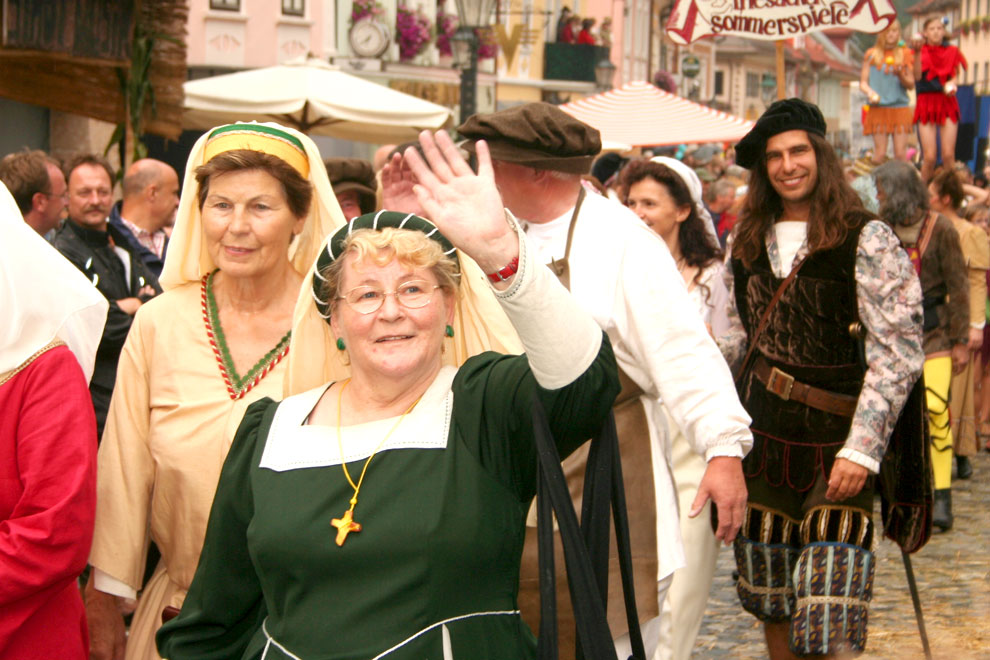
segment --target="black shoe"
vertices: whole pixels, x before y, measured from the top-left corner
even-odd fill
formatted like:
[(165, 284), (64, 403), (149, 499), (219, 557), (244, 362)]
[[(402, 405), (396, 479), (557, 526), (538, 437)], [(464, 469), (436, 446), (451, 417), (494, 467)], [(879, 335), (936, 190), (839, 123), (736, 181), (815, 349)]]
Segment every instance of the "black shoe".
[(951, 509), (951, 489), (935, 489), (934, 494), (933, 519), (932, 518), (933, 532), (937, 533), (946, 532), (952, 528), (953, 520)]
[(968, 457), (964, 456), (956, 456), (957, 478), (964, 480), (971, 478), (973, 471), (972, 465)]

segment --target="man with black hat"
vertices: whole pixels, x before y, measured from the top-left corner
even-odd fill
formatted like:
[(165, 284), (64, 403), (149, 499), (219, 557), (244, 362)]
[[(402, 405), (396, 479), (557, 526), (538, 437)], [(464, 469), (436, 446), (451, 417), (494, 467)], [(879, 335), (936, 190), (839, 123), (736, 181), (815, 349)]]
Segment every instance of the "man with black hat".
[(754, 448), (744, 461), (749, 499), (744, 524), (735, 541), (739, 596), (743, 607), (763, 621), (770, 658), (827, 657), (865, 649), (867, 604), (871, 596), (873, 575), (873, 475), (878, 473), (888, 439), (909, 394), (922, 369), (921, 290), (915, 271), (892, 229), (867, 211), (844, 179), (837, 156), (824, 138), (826, 125), (819, 108), (796, 98), (773, 103), (736, 147), (736, 163), (752, 171), (748, 193), (733, 233), (728, 272), (730, 332), (718, 340), (729, 363), (736, 367), (740, 397), (753, 419)]
[[(688, 296), (681, 277), (663, 241), (625, 206), (593, 193), (586, 194), (581, 182), (601, 148), (599, 132), (548, 103), (531, 103), (487, 115), (474, 115), (457, 130), (469, 140), (464, 146), (470, 152), (479, 138), (487, 142), (494, 162), (495, 178), (505, 205), (525, 226), (529, 243), (609, 335), (625, 383), (615, 409), (630, 516), (637, 601), (648, 657), (652, 657), (659, 635), (659, 611), (673, 572), (684, 563), (661, 399), (708, 466), (691, 511), (696, 516), (710, 497), (719, 510), (717, 537), (727, 543), (736, 537), (746, 497), (740, 459), (750, 447), (749, 419), (738, 400), (729, 371)], [(609, 620), (621, 657), (630, 656), (620, 590), (610, 590)], [(526, 595), (537, 583), (535, 560), (524, 564), (520, 606), (527, 615)], [(568, 477), (582, 474), (583, 452), (564, 461)], [(535, 535), (530, 528), (525, 553), (535, 549)], [(558, 598), (558, 607), (565, 606), (569, 599)]]
[(377, 183), (375, 173), (371, 164), (367, 161), (355, 158), (329, 158), (323, 161), (336, 198), (347, 221), (364, 214), (374, 212), (377, 205)]

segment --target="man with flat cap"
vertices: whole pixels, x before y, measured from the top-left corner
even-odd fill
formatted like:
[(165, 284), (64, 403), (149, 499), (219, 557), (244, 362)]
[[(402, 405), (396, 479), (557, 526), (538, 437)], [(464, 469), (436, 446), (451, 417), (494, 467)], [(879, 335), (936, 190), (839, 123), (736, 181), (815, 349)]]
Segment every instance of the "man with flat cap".
[(323, 161), (336, 198), (347, 221), (364, 214), (374, 212), (377, 205), (377, 183), (376, 176), (371, 164), (367, 161), (355, 158), (329, 158)]
[[(661, 399), (708, 466), (691, 511), (696, 516), (710, 497), (720, 512), (717, 538), (730, 543), (739, 528), (746, 498), (740, 460), (752, 444), (748, 418), (735, 393), (729, 370), (691, 302), (682, 279), (663, 241), (624, 205), (585, 190), (580, 181), (601, 149), (599, 132), (548, 103), (531, 103), (491, 114), (471, 116), (458, 130), (469, 141), (463, 146), (473, 152), (475, 140), (485, 139), (493, 158), (496, 183), (507, 208), (525, 225), (529, 243), (610, 336), (625, 385), (615, 408), (629, 510), (637, 601), (648, 657), (652, 657), (659, 637), (659, 613), (673, 572), (684, 563)], [(609, 591), (609, 621), (621, 658), (630, 656), (621, 591), (611, 576)], [(526, 553), (532, 550), (533, 560), (524, 565), (520, 605), (525, 610), (527, 592), (538, 596), (534, 530), (529, 528)], [(574, 465), (587, 455), (581, 451), (564, 462), (572, 492), (576, 492), (574, 478), (584, 470)], [(569, 627), (561, 614), (560, 630), (564, 637)], [(568, 598), (558, 598), (558, 608), (567, 607)]]
[(892, 430), (922, 368), (921, 291), (917, 275), (892, 229), (867, 211), (844, 179), (837, 156), (824, 138), (826, 125), (819, 108), (796, 98), (774, 102), (736, 147), (736, 163), (751, 170), (748, 193), (733, 233), (727, 272), (730, 331), (718, 340), (729, 363), (736, 368), (740, 397), (753, 420), (754, 447), (744, 461), (749, 500), (745, 520), (734, 547), (739, 576), (736, 589), (743, 607), (763, 622), (770, 658), (830, 657), (863, 651), (866, 640), (867, 602), (871, 599), (873, 575), (873, 475), (877, 474)]

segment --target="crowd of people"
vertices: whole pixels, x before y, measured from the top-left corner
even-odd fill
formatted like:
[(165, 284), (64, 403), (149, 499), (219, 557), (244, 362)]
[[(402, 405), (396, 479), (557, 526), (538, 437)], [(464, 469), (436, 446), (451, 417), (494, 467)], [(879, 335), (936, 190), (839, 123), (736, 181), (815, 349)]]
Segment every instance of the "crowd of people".
[[(625, 620), (622, 590), (606, 589), (616, 658), (630, 657), (642, 641), (647, 659), (689, 659), (709, 599), (720, 543), (734, 548), (740, 606), (763, 623), (769, 658), (840, 657), (865, 649), (876, 545), (887, 530), (874, 522), (874, 498), (889, 442), (930, 441), (935, 531), (952, 531), (951, 477), (972, 478), (970, 458), (990, 440), (990, 193), (944, 153), (938, 170), (924, 130), (921, 168), (905, 161), (910, 124), (941, 125), (944, 146), (959, 111), (920, 99), (913, 118), (898, 89), (923, 82), (946, 95), (958, 63), (942, 44), (937, 22), (917, 56), (888, 28), (863, 62), (875, 145), (871, 166), (861, 173), (830, 145), (820, 109), (798, 98), (775, 102), (736, 145), (713, 144), (630, 157), (602, 153), (599, 132), (548, 103), (530, 103), (465, 119), (458, 145), (444, 132), (380, 149), (374, 161), (323, 157), (307, 135), (273, 123), (234, 123), (205, 132), (193, 148), (182, 177), (166, 163), (146, 157), (118, 175), (104, 158), (86, 153), (61, 162), (29, 149), (0, 159), (0, 305), (10, 320), (0, 332), (0, 445), (8, 448), (0, 472), (0, 657), (170, 660), (220, 658), (536, 658), (543, 570), (536, 558), (537, 433), (531, 411), (540, 402), (568, 479), (584, 473), (589, 439), (614, 417), (626, 487), (638, 622)], [(560, 647), (569, 655), (588, 641), (573, 623), (560, 625)], [(927, 465), (898, 445), (918, 471)], [(928, 426), (901, 424), (915, 412)]]

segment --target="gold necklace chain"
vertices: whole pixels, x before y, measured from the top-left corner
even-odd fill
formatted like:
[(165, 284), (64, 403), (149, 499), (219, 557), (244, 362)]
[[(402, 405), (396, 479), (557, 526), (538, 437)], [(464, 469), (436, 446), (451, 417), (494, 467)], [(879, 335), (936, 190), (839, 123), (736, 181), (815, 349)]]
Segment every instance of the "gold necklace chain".
[(332, 526), (337, 528), (336, 545), (342, 546), (349, 532), (361, 532), (362, 525), (353, 520), (353, 512), (358, 501), (359, 492), (371, 461), (389, 438), (405, 418), (421, 400), (421, 396), (409, 406), (379, 443), (372, 453), (365, 462), (356, 485), (349, 472), (344, 459), (344, 453), (341, 432), (342, 396), (351, 379), (349, 379), (343, 383), (338, 395), (337, 423), (336, 427), (341, 463), (345, 476), (350, 486), (354, 489), (354, 493), (349, 501), (350, 507), (341, 518), (332, 519)]

